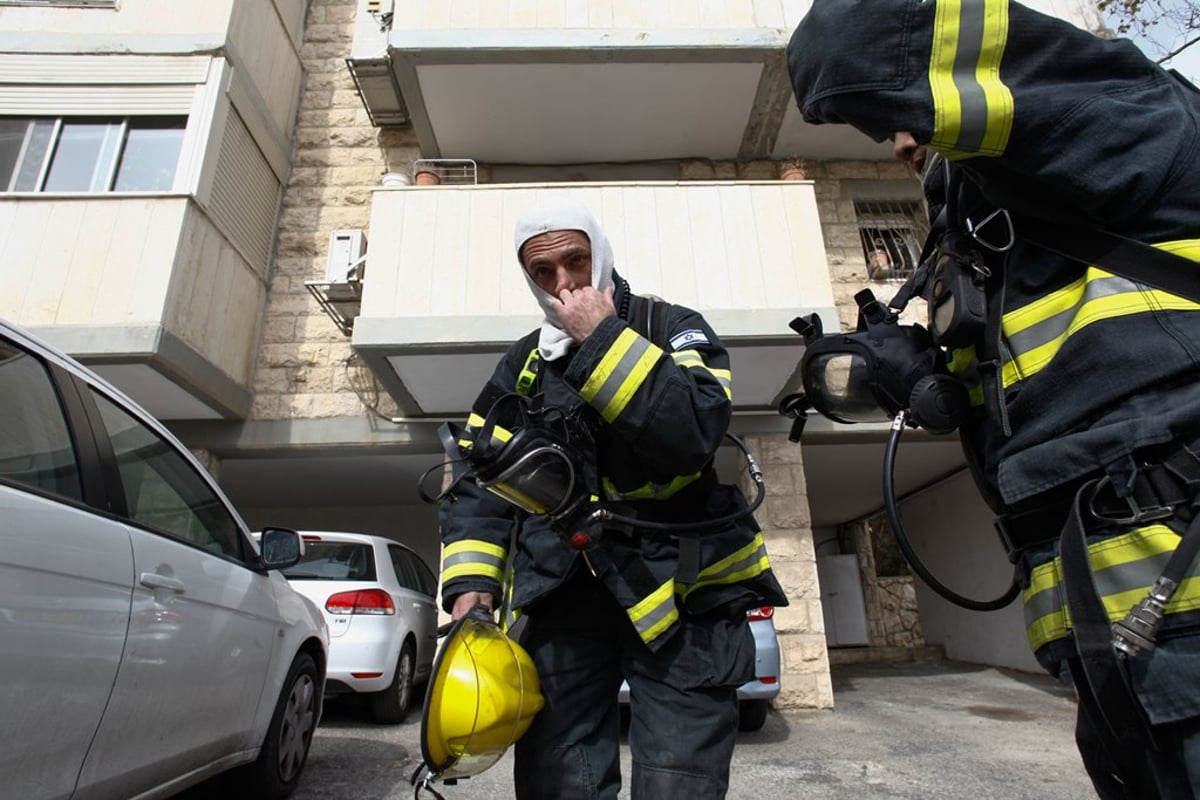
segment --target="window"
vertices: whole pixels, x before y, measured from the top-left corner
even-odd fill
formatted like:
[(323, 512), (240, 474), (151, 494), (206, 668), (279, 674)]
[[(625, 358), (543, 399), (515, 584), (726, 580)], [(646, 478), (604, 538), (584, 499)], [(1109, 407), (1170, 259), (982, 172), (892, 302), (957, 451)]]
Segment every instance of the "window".
[(299, 563), (282, 572), (289, 579), (345, 581), (376, 581), (376, 576), (374, 559), (371, 545), (351, 542), (322, 541), (306, 538), (304, 555)]
[(404, 587), (432, 597), (436, 592), (436, 580), (429, 569), (415, 554), (399, 546), (389, 545), (388, 550), (398, 580)]
[(868, 277), (873, 280), (907, 279), (916, 267), (921, 248), (928, 231), (922, 204), (917, 200), (856, 200), (854, 204)]
[(26, 118), (0, 117), (0, 191), (27, 192), (100, 192), (168, 191), (172, 188), (186, 127), (186, 117), (68, 118)]
[(82, 492), (77, 460), (65, 417), (55, 389), (44, 365), (30, 354), (0, 339), (0, 478), (82, 501)]
[(103, 396), (92, 391), (117, 459), (129, 517), (132, 521), (213, 553), (240, 559), (242, 554), (238, 524), (213, 490), (197, 473), (196, 468), (165, 440)]

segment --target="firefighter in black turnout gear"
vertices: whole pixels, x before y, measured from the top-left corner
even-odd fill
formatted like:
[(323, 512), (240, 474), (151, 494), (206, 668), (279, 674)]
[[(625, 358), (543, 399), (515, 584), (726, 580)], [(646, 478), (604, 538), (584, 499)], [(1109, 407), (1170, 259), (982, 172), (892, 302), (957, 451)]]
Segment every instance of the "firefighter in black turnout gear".
[[(515, 785), (518, 798), (616, 798), (619, 788), (618, 688), (624, 678), (631, 687), (632, 797), (724, 798), (738, 720), (736, 688), (754, 675), (754, 644), (744, 613), (754, 606), (788, 604), (770, 568), (762, 535), (748, 509), (739, 489), (718, 483), (713, 461), (731, 420), (731, 379), (728, 354), (702, 316), (690, 309), (634, 295), (613, 269), (613, 250), (590, 211), (576, 202), (561, 197), (528, 210), (516, 223), (517, 260), (546, 317), (541, 328), (510, 347), (476, 402), (458, 446), (466, 453), (523, 441), (520, 426), (530, 422), (512, 393), (531, 399), (536, 409), (553, 409), (554, 418), (586, 427), (593, 452), (573, 452), (575, 467), (515, 459), (533, 472), (495, 480), (512, 503), (479, 485), (488, 480), (468, 473), (442, 501), (443, 605), (456, 619), (478, 604), (500, 609), (504, 624), (528, 651), (536, 664), (545, 705), (515, 749)], [(582, 527), (518, 510), (518, 504), (540, 509), (539, 469), (585, 483), (584, 490), (640, 522), (685, 524), (670, 534), (629, 524)], [(704, 527), (701, 522), (735, 515), (726, 525)], [(536, 450), (553, 461), (559, 453), (549, 444)]]
[(1200, 564), (1196, 507), (1200, 492), (1200, 298), (1191, 270), (1200, 253), (1200, 93), (1184, 80), (1152, 63), (1129, 41), (1099, 39), (1065, 22), (1004, 0), (816, 0), (787, 46), (789, 70), (801, 114), (810, 123), (846, 123), (880, 141), (893, 138), (897, 155), (922, 168), (934, 227), (918, 286), (930, 303), (930, 329), (969, 391), (971, 409), (959, 435), (1017, 571), (1030, 645), (1044, 668), (1075, 685), (1080, 703), (1076, 738), (1088, 773), (1102, 798), (1195, 798), (1200, 790)]

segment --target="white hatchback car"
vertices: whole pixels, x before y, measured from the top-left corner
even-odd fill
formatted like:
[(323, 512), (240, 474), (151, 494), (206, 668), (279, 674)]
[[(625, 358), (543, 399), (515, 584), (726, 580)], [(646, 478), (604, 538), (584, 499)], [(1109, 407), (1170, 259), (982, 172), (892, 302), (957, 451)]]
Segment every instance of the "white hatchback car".
[(320, 714), (328, 638), (321, 614), (274, 570), (296, 563), (304, 548), (295, 530), (267, 529), (260, 552), (240, 518), (205, 470), (163, 426), (100, 377), (26, 333), (0, 322), (0, 691), (0, 796), (25, 799), (166, 797), (230, 768), (241, 767), (238, 783), (259, 798), (285, 798), (297, 785)]
[(402, 721), (413, 702), (414, 686), (428, 680), (437, 644), (436, 578), (419, 556), (407, 546), (386, 537), (352, 532), (304, 532), (305, 554), (299, 563), (282, 571), (294, 588), (323, 610), (330, 633), (330, 651), (326, 688), (327, 695), (354, 693), (367, 695), (373, 721), (391, 725)]

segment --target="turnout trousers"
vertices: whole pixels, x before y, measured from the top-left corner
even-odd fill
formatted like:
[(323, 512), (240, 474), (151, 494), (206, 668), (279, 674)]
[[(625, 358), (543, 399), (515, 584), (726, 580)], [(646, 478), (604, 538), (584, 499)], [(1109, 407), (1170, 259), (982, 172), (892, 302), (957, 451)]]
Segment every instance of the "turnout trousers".
[[(1117, 497), (1108, 477), (1087, 481), (1076, 494), (1051, 559), (1025, 574), (1025, 611), (1030, 641), (1040, 662), (1053, 674), (1073, 682), (1079, 699), (1076, 738), (1085, 768), (1102, 800), (1200, 800), (1200, 557), (1200, 441), (1169, 447), (1167, 457), (1148, 459), (1138, 467), (1129, 496)], [(1175, 587), (1167, 602), (1148, 615), (1143, 607), (1151, 586), (1166, 578)], [(1157, 617), (1156, 628), (1142, 622)]]
[(519, 639), (535, 661), (545, 705), (515, 749), (514, 779), (518, 800), (615, 799), (621, 786), (619, 755), (620, 731), (618, 693), (623, 678), (630, 686), (629, 745), (632, 757), (631, 796), (634, 800), (677, 797), (692, 800), (713, 800), (725, 797), (738, 722), (737, 687), (754, 676), (754, 642), (746, 619), (681, 616), (682, 627), (655, 652), (642, 642), (629, 619), (605, 587), (588, 572), (579, 568), (566, 582), (533, 605)]

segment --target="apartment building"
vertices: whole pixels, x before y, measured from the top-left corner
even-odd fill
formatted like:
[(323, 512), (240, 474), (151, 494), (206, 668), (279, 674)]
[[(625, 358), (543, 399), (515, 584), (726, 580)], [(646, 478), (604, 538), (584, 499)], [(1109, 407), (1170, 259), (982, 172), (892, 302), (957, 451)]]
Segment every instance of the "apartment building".
[[(884, 429), (810, 420), (803, 445), (792, 443), (776, 405), (795, 385), (801, 340), (787, 325), (796, 315), (818, 313), (828, 329), (854, 325), (854, 294), (865, 287), (889, 297), (912, 268), (924, 230), (919, 185), (883, 146), (844, 128), (805, 126), (791, 98), (782, 48), (812, 0), (113, 0), (0, 0), (0, 313), (91, 365), (162, 419), (203, 458), (252, 524), (369, 531), (403, 540), (438, 565), (437, 513), (417, 495), (420, 477), (436, 492), (442, 458), (436, 427), (462, 418), (501, 352), (539, 320), (512, 253), (511, 228), (519, 212), (545, 192), (570, 192), (593, 209), (613, 240), (618, 270), (639, 291), (702, 310), (732, 352), (736, 432), (762, 461), (769, 494), (758, 514), (776, 570), (793, 603), (776, 614), (785, 660), (781, 707), (830, 707), (830, 659), (913, 655), (930, 645), (963, 660), (1032, 669), (1017, 607), (986, 616), (956, 609), (912, 581), (881, 522)], [(974, 595), (999, 595), (1010, 579), (987, 512), (972, 486), (955, 439), (913, 432), (902, 444), (896, 470), (908, 534), (944, 583)], [(1083, 0), (1042, 0), (1034, 5), (1088, 28), (1096, 24)], [(718, 461), (728, 480), (746, 481), (731, 447)]]

